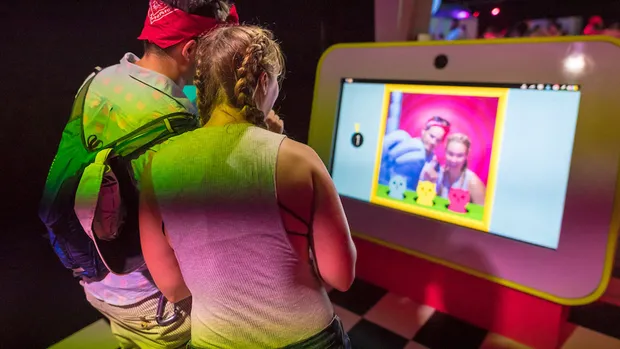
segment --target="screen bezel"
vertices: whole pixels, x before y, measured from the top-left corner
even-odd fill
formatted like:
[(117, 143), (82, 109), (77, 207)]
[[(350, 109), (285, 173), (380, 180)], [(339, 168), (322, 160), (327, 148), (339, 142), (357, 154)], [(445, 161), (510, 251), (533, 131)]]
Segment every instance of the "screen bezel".
[[(462, 82), (481, 81), (500, 84), (524, 81), (559, 82), (583, 86), (566, 200), (564, 216), (558, 249), (553, 250), (396, 211), (343, 197), (343, 202), (353, 234), (358, 237), (478, 276), (560, 304), (575, 305), (593, 302), (604, 292), (609, 278), (618, 230), (620, 213), (616, 204), (620, 140), (612, 131), (620, 128), (620, 120), (614, 117), (614, 110), (620, 110), (620, 102), (611, 91), (617, 91), (620, 84), (609, 72), (617, 70), (617, 62), (620, 58), (619, 41), (604, 37), (568, 37), (524, 40), (463, 41), (459, 42), (346, 44), (333, 47), (324, 54), (318, 65), (309, 138), (309, 144), (315, 149), (326, 165), (330, 167), (342, 78), (352, 77), (377, 80), (404, 80), (442, 82)], [(588, 68), (580, 75), (568, 75), (563, 68), (563, 60), (576, 49), (587, 54)], [(444, 69), (434, 69), (433, 59), (441, 54), (448, 55), (450, 62)], [(405, 238), (398, 232), (408, 225), (417, 229)], [(379, 213), (388, 226), (377, 224), (373, 219)], [(597, 173), (597, 182), (591, 184), (590, 173)], [(423, 245), (418, 242), (423, 239), (429, 240)]]

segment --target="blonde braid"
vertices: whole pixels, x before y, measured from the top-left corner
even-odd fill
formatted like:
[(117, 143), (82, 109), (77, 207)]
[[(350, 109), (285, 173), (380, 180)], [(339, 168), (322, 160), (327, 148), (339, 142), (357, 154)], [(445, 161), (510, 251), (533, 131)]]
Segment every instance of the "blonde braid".
[(261, 74), (265, 71), (262, 64), (264, 58), (267, 41), (265, 35), (253, 35), (252, 42), (247, 48), (242, 61), (236, 72), (237, 81), (234, 90), (234, 99), (235, 107), (239, 108), (246, 119), (251, 123), (257, 126), (265, 127), (264, 114), (257, 106), (254, 98)]
[[(198, 58), (197, 61), (197, 66), (196, 71), (194, 77), (194, 85), (196, 89), (196, 104), (199, 110), (200, 111), (206, 103), (205, 96), (202, 92), (206, 90), (205, 78), (205, 74), (201, 71), (202, 64), (202, 59)], [(210, 117), (210, 113), (205, 113), (199, 112), (200, 120), (202, 124), (206, 124), (206, 123)]]

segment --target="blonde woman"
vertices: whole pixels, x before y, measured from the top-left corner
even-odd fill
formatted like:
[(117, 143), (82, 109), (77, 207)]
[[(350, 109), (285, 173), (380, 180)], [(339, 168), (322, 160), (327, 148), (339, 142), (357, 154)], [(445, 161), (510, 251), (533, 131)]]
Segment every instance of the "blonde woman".
[(437, 192), (439, 196), (447, 198), (451, 188), (466, 190), (470, 192), (471, 203), (483, 206), (485, 199), (486, 189), (484, 184), (476, 174), (468, 168), (468, 157), (471, 146), (471, 140), (464, 134), (460, 133), (456, 133), (449, 136), (446, 141), (445, 160), (445, 165), (441, 167), (437, 180)]
[(268, 130), (265, 120), (279, 94), (279, 83), (284, 69), (283, 54), (269, 32), (257, 27), (237, 26), (216, 29), (198, 40), (196, 84), (198, 92), (198, 105), (204, 127), (172, 139), (155, 154), (144, 175), (141, 202), (140, 223), (143, 252), (156, 284), (171, 302), (192, 296), (192, 337), (189, 348), (219, 348), (223, 349), (268, 348), (350, 348), (349, 340), (329, 300), (323, 282), (341, 291), (347, 290), (353, 281), (356, 254), (340, 199), (328, 172), (317, 154), (309, 147)]

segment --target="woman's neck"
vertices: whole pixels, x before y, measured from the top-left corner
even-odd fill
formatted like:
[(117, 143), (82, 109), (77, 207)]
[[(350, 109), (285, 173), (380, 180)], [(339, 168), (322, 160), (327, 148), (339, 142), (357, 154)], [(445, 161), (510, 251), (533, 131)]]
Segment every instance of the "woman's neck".
[(450, 183), (453, 183), (457, 181), (461, 176), (464, 170), (463, 166), (462, 168), (458, 169), (451, 169), (447, 171), (448, 176), (447, 176)]
[(205, 127), (223, 126), (233, 124), (249, 123), (241, 113), (240, 109), (224, 104), (222, 104), (215, 107), (208, 121), (204, 126)]

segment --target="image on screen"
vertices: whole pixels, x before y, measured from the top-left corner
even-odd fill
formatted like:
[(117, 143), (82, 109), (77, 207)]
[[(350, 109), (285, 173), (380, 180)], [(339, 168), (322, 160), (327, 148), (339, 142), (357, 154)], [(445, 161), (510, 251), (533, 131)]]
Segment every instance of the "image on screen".
[(390, 101), (387, 112), (385, 135), (382, 141), (378, 180), (373, 201), (389, 206), (391, 202), (428, 209), (462, 218), (466, 218), (479, 222), (483, 222), (486, 192), (497, 115), (500, 97), (418, 93), (406, 93), (396, 91), (390, 93)]
[[(547, 84), (521, 84), (507, 85), (489, 84), (401, 83), (348, 79), (343, 81), (332, 167), (332, 177), (341, 195), (401, 211), (550, 248), (556, 248), (559, 240), (580, 95), (578, 86)], [(549, 129), (554, 129), (553, 138), (547, 134)]]

